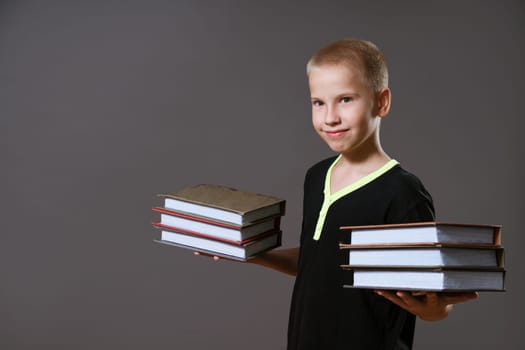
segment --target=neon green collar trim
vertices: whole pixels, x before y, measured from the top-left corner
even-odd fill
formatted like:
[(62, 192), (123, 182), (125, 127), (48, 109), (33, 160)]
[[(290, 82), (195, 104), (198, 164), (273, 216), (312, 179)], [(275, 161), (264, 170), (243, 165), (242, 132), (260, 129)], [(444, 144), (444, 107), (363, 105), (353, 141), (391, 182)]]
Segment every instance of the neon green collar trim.
[(392, 159), (380, 168), (357, 181), (332, 194), (330, 185), (331, 181), (331, 176), (332, 170), (343, 155), (339, 155), (330, 166), (326, 174), (324, 188), (324, 200), (320, 211), (313, 238), (315, 240), (319, 240), (326, 218), (327, 213), (332, 203), (371, 182), (385, 173), (398, 164), (400, 163), (393, 159)]

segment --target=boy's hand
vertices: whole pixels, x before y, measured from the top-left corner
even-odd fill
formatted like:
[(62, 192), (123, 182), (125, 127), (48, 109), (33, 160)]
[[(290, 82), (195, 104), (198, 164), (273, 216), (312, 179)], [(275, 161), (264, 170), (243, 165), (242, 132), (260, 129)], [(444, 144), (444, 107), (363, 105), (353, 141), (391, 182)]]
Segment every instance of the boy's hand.
[(221, 257), (214, 255), (206, 253), (195, 251), (192, 253), (196, 256), (202, 256), (211, 258), (215, 261), (223, 260), (226, 261), (242, 262), (244, 262), (240, 260), (230, 259), (225, 257)]
[(462, 292), (440, 293), (432, 292), (414, 293), (403, 291), (394, 292), (382, 290), (376, 290), (375, 293), (384, 297), (404, 309), (416, 315), (422, 319), (428, 321), (437, 321), (445, 318), (451, 310), (453, 305), (459, 303), (478, 298), (478, 292)]
[(270, 268), (283, 273), (294, 276), (297, 274), (297, 270), (299, 250), (298, 246), (293, 248), (287, 248), (271, 250), (256, 256), (246, 261), (235, 260), (221, 257), (206, 253), (195, 251), (192, 253), (196, 256), (203, 256), (213, 258), (214, 261), (224, 260), (248, 263)]
[(196, 256), (203, 256), (212, 257), (214, 261), (217, 261), (221, 259), (219, 256), (215, 256), (208, 254), (203, 253), (195, 251), (192, 253)]

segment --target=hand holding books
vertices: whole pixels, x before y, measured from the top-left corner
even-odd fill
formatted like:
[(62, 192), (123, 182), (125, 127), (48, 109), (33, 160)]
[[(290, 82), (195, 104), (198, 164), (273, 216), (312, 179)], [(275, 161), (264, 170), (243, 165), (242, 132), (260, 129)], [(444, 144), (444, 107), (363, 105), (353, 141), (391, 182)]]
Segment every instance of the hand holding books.
[(445, 318), (451, 310), (454, 304), (455, 304), (478, 298), (478, 292), (442, 292), (438, 293), (434, 292), (412, 293), (404, 291), (398, 291), (395, 293), (391, 291), (381, 290), (374, 290), (377, 294), (384, 297), (404, 309), (416, 315), (420, 318), (426, 321), (437, 321)]
[(195, 251), (192, 253), (196, 256), (205, 256), (213, 258), (214, 261), (217, 261), (221, 259), (219, 256), (207, 254), (196, 251)]
[(501, 244), (501, 226), (429, 223), (342, 227), (342, 240), (340, 246), (343, 253), (343, 267), (346, 280), (344, 287), (373, 289), (376, 293), (402, 308), (426, 321), (437, 321), (445, 318), (455, 304), (478, 298), (478, 290), (493, 290), (500, 291), (504, 289), (504, 273), (503, 248)]
[[(289, 248), (270, 250), (256, 256), (249, 260), (245, 261), (245, 262), (269, 268), (291, 276), (296, 276), (298, 265), (299, 247), (295, 247), (293, 248)], [(200, 256), (212, 257), (215, 262), (226, 258), (208, 254), (195, 251), (193, 255)], [(225, 260), (235, 261), (239, 261), (237, 260), (227, 259)]]
[(230, 261), (239, 262), (243, 263), (248, 262), (250, 261), (246, 260), (231, 259), (227, 257), (223, 256), (219, 256), (206, 253), (197, 251), (195, 251), (194, 250), (193, 255), (198, 256), (212, 258), (214, 262), (215, 261), (223, 260)]
[(503, 291), (505, 274), (504, 263), (504, 252), (501, 243), (501, 226), (473, 225), (431, 222), (419, 222), (421, 223), (343, 227), (341, 228), (342, 238), (340, 246), (343, 252), (344, 286), (351, 288), (424, 291), (432, 292), (443, 291), (465, 292), (480, 291)]
[(278, 198), (216, 185), (199, 185), (181, 189), (174, 193), (161, 195), (164, 199), (164, 207), (156, 207), (152, 210), (161, 214), (160, 222), (154, 222), (153, 226), (162, 230), (161, 237), (157, 242), (193, 250), (201, 254), (212, 256), (217, 260), (219, 256), (229, 259), (246, 261), (262, 253), (281, 245), (280, 217), (284, 215), (285, 201)]

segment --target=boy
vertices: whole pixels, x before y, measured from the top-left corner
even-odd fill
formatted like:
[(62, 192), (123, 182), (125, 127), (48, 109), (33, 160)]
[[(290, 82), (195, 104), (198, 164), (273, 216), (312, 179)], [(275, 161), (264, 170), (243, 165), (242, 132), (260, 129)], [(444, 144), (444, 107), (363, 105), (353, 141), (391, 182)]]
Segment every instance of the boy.
[(425, 320), (438, 320), (446, 317), (452, 304), (475, 298), (477, 293), (459, 293), (452, 295), (426, 293), (417, 296), (407, 293), (342, 288), (342, 270), (339, 266), (338, 233), (339, 226), (431, 221), (435, 219), (432, 199), (417, 177), (403, 170), (395, 160), (391, 159), (381, 147), (379, 136), (380, 121), (390, 112), (391, 93), (388, 87), (388, 73), (383, 55), (375, 45), (369, 42), (352, 39), (343, 39), (321, 49), (308, 62), (307, 71), (312, 107), (312, 122), (317, 133), (338, 156), (321, 161), (308, 170), (304, 184), (303, 222), (299, 248), (274, 250), (255, 258), (249, 262), (275, 269), (296, 276), (289, 321), (288, 349), (367, 349), (411, 349), (416, 315)]

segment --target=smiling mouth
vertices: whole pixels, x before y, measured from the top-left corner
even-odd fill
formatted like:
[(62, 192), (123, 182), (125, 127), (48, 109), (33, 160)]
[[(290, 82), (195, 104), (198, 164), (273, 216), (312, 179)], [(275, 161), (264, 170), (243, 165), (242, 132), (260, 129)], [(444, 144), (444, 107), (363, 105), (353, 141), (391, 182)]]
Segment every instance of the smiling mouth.
[(325, 131), (326, 134), (331, 137), (337, 137), (343, 135), (346, 131), (347, 133), (348, 129), (340, 129), (342, 130)]

